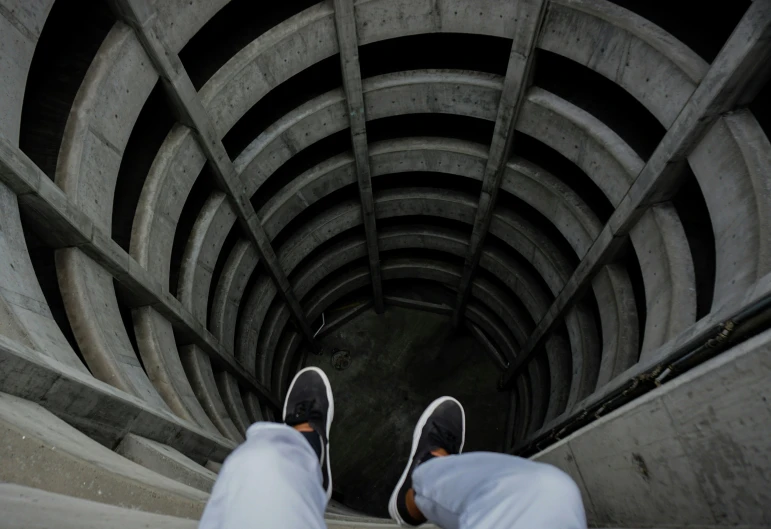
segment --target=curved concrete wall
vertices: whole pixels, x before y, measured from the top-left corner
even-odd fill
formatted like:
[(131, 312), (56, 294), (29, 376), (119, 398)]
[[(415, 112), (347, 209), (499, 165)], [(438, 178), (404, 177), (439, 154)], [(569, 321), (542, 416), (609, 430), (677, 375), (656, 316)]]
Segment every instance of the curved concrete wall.
[[(622, 211), (647, 161), (634, 150), (619, 127), (564, 94), (516, 80), (515, 59), (504, 76), (478, 71), (474, 67), (403, 69), (361, 80), (361, 95), (349, 92), (357, 83), (345, 74), (322, 90), (297, 86), (297, 79), (342, 52), (332, 3), (323, 2), (292, 15), (242, 45), (196, 92), (177, 55), (229, 2), (116, 0), (118, 20), (100, 45), (71, 104), (53, 181), (37, 173), (18, 148), (27, 73), (53, 1), (4, 0), (0, 5), (0, 140), (0, 335), (141, 402), (142, 408), (224, 444), (242, 439), (251, 421), (273, 417), (304, 343), (291, 321), (293, 309), (249, 230), (260, 224), (305, 318), (312, 322), (346, 295), (372, 288), (367, 262), (374, 242), (385, 255), (380, 259), (386, 294), (391, 280), (442, 283), (457, 292), (464, 276), (459, 262), (472, 259), (471, 230), (478, 229), (477, 209), (495, 162), (500, 159), (499, 203), (490, 210), (489, 239), (479, 250), (479, 273), (470, 280), (470, 303), (462, 315), (502, 355), (498, 368), (513, 365), (545, 317), (564, 308), (565, 315), (512, 385), (512, 444), (535, 432), (668, 343), (696, 322), (699, 297), (711, 298), (713, 311), (742, 298), (771, 268), (767, 231), (771, 197), (771, 144), (758, 119), (743, 105), (716, 118), (700, 139), (684, 153), (707, 208), (699, 225), (712, 224), (714, 246), (697, 253), (687, 197), (674, 201), (677, 185), (644, 205), (629, 231), (627, 258), (604, 261), (594, 268), (586, 289), (561, 308), (553, 305), (591, 259), (595, 243), (607, 235), (605, 203)], [(684, 43), (641, 16), (605, 0), (551, 0), (528, 47), (554, 53), (600, 75), (640, 104), (663, 128), (671, 131), (711, 67)], [(439, 33), (514, 42), (513, 58), (537, 64), (539, 54), (516, 55), (529, 22), (522, 15), (540, 3), (457, 0), (361, 0), (354, 3), (355, 46), (397, 46), (403, 37)], [(406, 130), (381, 141), (362, 142), (360, 134), (346, 151), (317, 152), (353, 126), (378, 127), (401, 120), (437, 119), (495, 129), (492, 144), (476, 143), (450, 125), (428, 137)], [(123, 175), (131, 140), (147, 133), (140, 116), (157, 84), (165, 89), (178, 119), (162, 140), (148, 148), (155, 159), (141, 174)], [(126, 188), (139, 196), (130, 218), (116, 219), (132, 230), (127, 252), (111, 239), (116, 206)], [(375, 240), (364, 239), (369, 225), (355, 193), (363, 162), (374, 185)], [(54, 251), (55, 284), (44, 277), (42, 258), (27, 248), (31, 229)], [(244, 133), (265, 103), (282, 107), (274, 122)], [(47, 222), (55, 233), (63, 220), (81, 227), (78, 238), (45, 237)], [(229, 134), (239, 135), (243, 150), (228, 157), (221, 141)], [(546, 155), (517, 150), (518, 139), (545, 146)], [(433, 257), (399, 258), (411, 250), (430, 250)], [(512, 134), (501, 142), (499, 136), (510, 113)], [(48, 303), (58, 295), (62, 302), (56, 319)], [(36, 217), (42, 203), (59, 218)], [(354, 95), (361, 97), (360, 115), (349, 108)], [(506, 156), (505, 140), (513, 141), (516, 155)], [(32, 171), (37, 185), (24, 184)], [(250, 200), (259, 205), (250, 218)]]

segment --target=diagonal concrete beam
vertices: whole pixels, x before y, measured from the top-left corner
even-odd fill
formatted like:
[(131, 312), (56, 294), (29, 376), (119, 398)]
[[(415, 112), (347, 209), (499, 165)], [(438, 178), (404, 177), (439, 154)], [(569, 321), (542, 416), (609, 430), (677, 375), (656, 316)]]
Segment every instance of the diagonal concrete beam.
[(517, 3), (514, 16), (516, 23), (511, 50), (495, 123), (493, 136), (483, 177), (481, 191), (463, 272), (459, 286), (456, 304), (452, 318), (452, 326), (458, 329), (470, 296), (472, 280), (478, 268), (485, 240), (491, 223), (501, 181), (510, 152), (514, 133), (514, 126), (529, 85), (536, 43), (547, 4), (546, 0), (530, 0)]
[(253, 391), (277, 410), (279, 403), (269, 390), (259, 383), (192, 314), (124, 250), (90, 220), (88, 216), (78, 208), (54, 182), (49, 178), (17, 147), (4, 138), (0, 136), (0, 182), (8, 186), (17, 196), (21, 212), (46, 244), (53, 248), (77, 247), (108, 271), (128, 292), (130, 308), (151, 306), (170, 321), (182, 338), (197, 345), (210, 356), (214, 363), (234, 375), (245, 388)]
[(384, 306), (381, 271), (369, 159), (366, 120), (359, 58), (354, 5), (353, 0), (334, 0), (335, 20), (338, 43), (340, 52), (343, 81), (350, 124), (351, 137), (357, 175), (363, 222), (365, 231), (375, 311), (379, 314), (384, 311)]
[(710, 67), (707, 73), (631, 186), (604, 228), (546, 314), (538, 324), (515, 362), (502, 378), (502, 387), (508, 388), (564, 313), (588, 288), (597, 271), (612, 259), (621, 243), (644, 213), (652, 206), (670, 200), (679, 188), (688, 156), (717, 118), (727, 112), (752, 100), (771, 72), (771, 1), (753, 2)]
[(235, 167), (215, 129), (213, 123), (200, 98), (178, 55), (171, 50), (163, 39), (163, 32), (156, 26), (157, 18), (154, 8), (148, 0), (112, 0), (112, 6), (120, 18), (133, 28), (147, 54), (153, 62), (177, 113), (180, 122), (192, 129), (215, 175), (218, 187), (227, 195), (232, 204), (241, 225), (256, 248), (261, 259), (287, 305), (302, 335), (311, 346), (315, 343), (311, 326), (284, 271), (281, 267), (272, 244), (239, 180)]

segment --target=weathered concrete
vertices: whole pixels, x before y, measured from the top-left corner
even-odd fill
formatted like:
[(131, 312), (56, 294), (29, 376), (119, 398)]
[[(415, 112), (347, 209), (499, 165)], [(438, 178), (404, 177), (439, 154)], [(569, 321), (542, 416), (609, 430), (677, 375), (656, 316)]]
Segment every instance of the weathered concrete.
[[(3, 214), (0, 236), (0, 334), (25, 345), (39, 350), (65, 364), (85, 373), (86, 369), (69, 344), (54, 320), (35, 275), (28, 252), (21, 224), (17, 199), (11, 190), (0, 182), (0, 210)], [(0, 161), (1, 174), (5, 174), (8, 166)], [(4, 147), (8, 147), (6, 141), (0, 138)], [(6, 149), (0, 159), (5, 159)]]
[[(4, 139), (0, 137), (0, 177), (18, 196), (19, 207), (26, 212), (43, 239), (54, 248), (76, 246), (105, 269), (126, 287), (130, 295), (129, 302), (134, 307), (151, 305), (169, 321), (180, 334), (191, 340), (275, 407), (279, 403), (259, 385), (251, 374), (245, 372), (206, 329), (189, 314), (151, 275), (88, 218), (27, 156)], [(50, 324), (43, 321), (36, 324), (38, 329), (46, 329), (46, 336), (49, 341), (59, 333), (62, 341), (56, 340), (39, 349), (56, 354), (66, 341), (51, 319)], [(25, 249), (21, 256), (28, 261), (25, 266), (13, 264), (9, 270), (31, 274), (32, 270)], [(18, 218), (10, 215), (7, 219), (8, 233), (13, 233), (12, 228), (17, 229), (10, 221), (18, 222)], [(19, 276), (16, 285), (24, 285), (30, 276)], [(36, 286), (30, 286), (26, 294), (35, 293)], [(4, 211), (13, 212), (10, 200)], [(83, 366), (78, 359), (73, 366)]]
[(194, 345), (180, 347), (180, 354), (184, 368), (196, 396), (210, 420), (223, 435), (237, 442), (242, 442), (244, 439), (231, 418), (220, 395), (208, 356)]
[[(554, 302), (550, 315), (542, 320), (523, 351), (523, 358), (531, 354), (561, 315), (562, 311), (580, 294), (600, 266), (609, 260), (618, 248), (619, 240), (635, 229), (638, 222), (652, 206), (669, 198), (675, 192), (687, 157), (711, 125), (724, 113), (730, 110), (737, 101), (749, 100), (759, 88), (757, 81), (751, 77), (756, 68), (768, 75), (763, 68), (771, 55), (771, 47), (768, 42), (771, 31), (771, 6), (761, 2), (752, 4), (706, 74), (699, 86), (667, 132), (654, 153), (636, 177), (603, 231), (604, 235), (597, 239), (566, 287)], [(516, 364), (504, 378), (505, 385), (511, 381), (517, 369)]]
[(136, 340), (142, 355), (147, 373), (156, 386), (160, 388), (160, 392), (166, 403), (173, 412), (183, 418), (196, 423), (212, 432), (219, 432), (204, 410), (202, 403), (196, 396), (189, 376), (184, 370), (181, 355), (176, 342), (172, 326), (163, 316), (152, 307), (140, 307), (132, 311), (135, 327)]
[[(102, 43), (76, 99), (64, 138), (57, 177), (64, 193), (16, 148), (26, 72), (51, 1), (0, 0), (0, 122), (0, 266), (0, 390), (33, 399), (101, 444), (113, 447), (130, 432), (172, 446), (197, 462), (222, 461), (233, 444), (219, 432), (240, 438), (251, 421), (273, 418), (302, 343), (282, 294), (296, 288), (309, 322), (326, 313), (323, 336), (373, 304), (363, 299), (330, 314), (337, 299), (366, 290), (370, 274), (351, 263), (367, 254), (359, 202), (336, 203), (301, 227), (291, 221), (333, 191), (356, 185), (363, 161), (374, 178), (412, 171), (437, 173), (432, 189), (389, 189), (373, 204), (385, 221), (374, 241), (401, 257), (386, 260), (390, 288), (405, 279), (446, 284), (459, 280), (457, 262), (474, 245), (457, 228), (492, 210), (462, 193), (441, 189), (440, 173), (450, 174), (451, 188), (485, 182), (485, 165), (505, 156), (505, 134), (491, 147), (413, 138), (368, 146), (361, 133), (367, 120), (430, 113), (494, 122), (512, 94), (498, 75), (448, 70), (398, 72), (367, 79), (349, 68), (342, 87), (308, 101), (280, 117), (231, 163), (220, 138), (232, 129), (234, 138), (249, 127), (233, 126), (268, 95), (275, 97), (291, 78), (341, 51), (344, 71), (359, 46), (404, 36), (444, 32), (528, 40), (521, 28), (539, 25), (520, 14), (538, 3), (454, 0), (362, 0), (346, 3), (344, 26), (333, 2), (323, 2), (279, 23), (245, 46), (197, 94), (176, 57), (181, 48), (227, 2), (223, 0), (116, 0), (120, 21)], [(606, 0), (552, 0), (541, 27), (528, 44), (573, 60), (611, 80), (642, 104), (669, 132), (647, 165), (604, 122), (558, 96), (536, 89), (528, 92), (514, 126), (560, 153), (590, 177), (617, 210), (604, 229), (578, 194), (592, 201), (593, 190), (572, 189), (567, 175), (551, 175), (522, 160), (511, 160), (497, 188), (536, 210), (535, 220), (504, 210), (491, 214), (490, 231), (505, 246), (486, 248), (479, 243), (480, 266), (501, 282), (475, 282), (467, 319), (498, 365), (512, 364), (511, 421), (505, 426), (509, 443), (522, 444), (659, 361), (676, 346), (727, 315), (768, 277), (768, 138), (745, 105), (767, 77), (770, 26), (767, 2), (755, 1), (711, 68), (682, 42), (644, 18)], [(112, 218), (119, 169), (127, 142), (160, 72), (181, 118), (159, 151), (138, 203), (130, 257), (110, 238)], [(694, 324), (696, 288), (712, 289), (693, 277), (702, 233), (689, 240), (670, 200), (686, 162), (690, 164), (705, 198), (716, 241), (713, 312)], [(684, 521), (714, 525), (713, 518), (757, 526), (757, 497), (746, 506), (698, 472), (681, 469), (682, 457), (672, 457), (673, 481), (700, 482), (695, 507), (710, 515)], [(205, 164), (211, 163), (220, 188), (195, 217), (176, 285), (169, 285), (172, 246), (182, 210)], [(267, 181), (301, 151), (354, 124), (355, 153), (332, 158), (285, 182)], [(643, 275), (646, 329), (639, 329), (631, 281), (623, 263), (611, 263), (617, 246), (628, 234)], [(595, 463), (588, 477), (572, 465), (584, 490), (613, 485), (617, 478), (592, 451), (597, 444), (611, 460), (614, 453), (594, 438), (580, 456)], [(18, 214), (29, 231), (58, 253), (59, 289), (43, 259), (29, 256)], [(637, 490), (623, 481), (601, 502), (588, 502), (589, 514), (648, 508), (651, 503), (623, 503), (620, 493)], [(139, 356), (119, 311), (112, 281), (116, 280), (136, 322)], [(639, 497), (664, 509), (679, 498), (645, 483)], [(706, 460), (702, 425), (676, 441)], [(718, 419), (727, 429), (717, 437), (720, 444), (745, 425), (733, 425), (734, 410)], [(233, 227), (246, 230), (229, 256), (219, 256)], [(68, 345), (71, 329), (93, 378)], [(257, 214), (247, 199), (261, 193), (274, 195), (255, 198), (266, 206)], [(673, 428), (664, 414), (660, 427), (647, 427), (646, 435)], [(527, 363), (528, 352), (544, 345), (545, 356)], [(186, 374), (178, 356), (191, 351)], [(700, 42), (683, 32), (683, 38), (697, 50)], [(286, 242), (273, 256), (273, 237)], [(637, 450), (629, 440), (610, 444)], [(323, 253), (313, 251), (340, 235)], [(405, 260), (412, 248), (428, 251)], [(657, 438), (644, 449), (657, 453)], [(571, 448), (557, 458), (577, 457)], [(572, 253), (582, 262), (574, 271)], [(690, 411), (677, 418), (685, 426)]]
[[(240, 223), (256, 248), (283, 297), (289, 306), (293, 316), (308, 341), (313, 342), (312, 332), (287, 279), (279, 266), (273, 249), (256, 217), (253, 207), (238, 185), (235, 168), (220, 139), (233, 123), (224, 130), (217, 130), (217, 124), (210, 114), (211, 109), (206, 106), (210, 95), (221, 93), (215, 88), (220, 80), (216, 75), (202, 90), (200, 95), (196, 91), (177, 54), (170, 51), (160, 35), (162, 30), (155, 25), (156, 21), (149, 13), (151, 9), (146, 0), (119, 0), (119, 10), (133, 28), (163, 81), (181, 121), (191, 127), (199, 145), (210, 165), (220, 188), (227, 196)], [(228, 73), (232, 72), (226, 65), (223, 69)]]
[(373, 292), (374, 305), (377, 312), (382, 313), (384, 309), (377, 232), (374, 211), (374, 204), (369, 163), (368, 143), (366, 129), (366, 117), (359, 60), (354, 5), (354, 0), (334, 0), (336, 34), (339, 47), (344, 88), (349, 119), (354, 158), (356, 165), (357, 179), (362, 207), (362, 217), (365, 230)]
[(190, 422), (182, 420), (173, 414), (148, 405), (143, 401), (111, 386), (89, 375), (58, 362), (43, 354), (0, 336), (0, 357), (5, 368), (0, 379), (0, 387), (5, 392), (38, 403), (56, 415), (106, 446), (115, 446), (125, 434), (131, 432), (173, 447), (197, 461), (203, 462), (209, 458), (224, 458), (236, 445), (218, 435), (213, 435)]
[(765, 429), (771, 415), (768, 384), (771, 331), (766, 331), (694, 369), (570, 436), (534, 458), (557, 465), (576, 479), (591, 507), (589, 512), (591, 524), (630, 526), (634, 524), (679, 527), (701, 524), (707, 526), (764, 526), (769, 524), (769, 469), (771, 448)]
[[(160, 529), (194, 529), (199, 525), (197, 520), (161, 515), (79, 499), (64, 495), (45, 492), (38, 489), (11, 484), (0, 484), (0, 507), (4, 514), (0, 521), (0, 529), (17, 529), (21, 527), (28, 529), (104, 529), (110, 527), (120, 527), (124, 529), (145, 529), (149, 527)], [(389, 521), (350, 515), (334, 514), (330, 512), (326, 515), (327, 526), (331, 529), (392, 529), (397, 526)]]
[[(583, 255), (600, 229), (596, 218), (575, 193), (552, 176), (524, 160), (517, 160), (510, 163), (502, 183), (503, 189), (521, 198), (536, 208), (557, 226), (579, 255)], [(441, 171), (479, 179), (485, 158), (483, 150), (476, 145), (465, 142), (427, 138), (411, 138), (389, 141), (373, 146), (371, 160), (374, 176), (405, 171)], [(602, 305), (600, 309), (605, 325), (604, 334), (603, 363), (618, 372), (629, 366), (637, 354), (636, 333), (637, 322), (631, 285), (626, 274), (617, 268), (615, 272), (615, 282), (610, 280), (609, 272), (603, 272), (595, 281), (596, 296), (615, 303)], [(306, 207), (325, 195), (346, 184), (351, 184), (354, 177), (350, 155), (341, 155), (325, 162), (301, 175), (269, 201), (261, 211), (268, 230), (272, 233), (279, 228), (272, 228), (275, 219), (285, 224)], [(586, 382), (586, 387), (577, 390), (572, 401), (591, 392), (594, 388), (593, 383)], [(653, 293), (652, 304), (669, 306), (665, 292), (657, 296)], [(651, 318), (649, 325), (655, 330), (663, 318)], [(676, 323), (669, 322), (661, 327), (664, 332)], [(589, 367), (590, 372), (596, 372), (596, 367)], [(671, 254), (681, 253), (677, 247)], [(676, 233), (676, 228), (670, 228), (670, 233)]]
[(67, 495), (56, 494), (33, 488), (3, 482), (0, 486), (0, 508), (3, 513), (0, 523), (0, 529), (16, 529), (22, 527), (29, 529), (104, 529), (110, 527), (120, 527), (124, 529), (145, 529), (149, 527), (160, 529), (195, 529), (198, 523), (196, 520), (149, 513), (133, 509), (84, 500)]
[[(253, 421), (248, 417), (246, 408), (237, 380), (230, 374), (224, 371), (221, 371), (214, 374), (217, 387), (228, 414), (241, 436), (245, 436), (246, 431)], [(247, 393), (247, 396), (256, 399), (252, 394)]]
[(225, 347), (231, 352), (235, 351), (235, 331), (238, 312), (248, 281), (258, 262), (258, 256), (249, 242), (245, 240), (239, 240), (234, 246), (224, 265), (219, 281), (215, 289), (210, 318), (210, 327), (212, 332)]
[(513, 33), (513, 41), (500, 97), (493, 135), (482, 180), (482, 188), (470, 238), (468, 254), (465, 259), (463, 274), (458, 289), (458, 295), (452, 321), (456, 328), (460, 323), (470, 294), (471, 284), (480, 260), (484, 242), (490, 226), (502, 177), (509, 158), (515, 125), (524, 100), (534, 59), (535, 44), (540, 28), (547, 3), (543, 0), (517, 2), (514, 14), (515, 27)]
[(704, 60), (673, 36), (642, 17), (607, 0), (556, 0), (551, 3), (539, 36), (538, 47), (571, 59), (603, 75), (623, 88), (642, 104), (667, 128), (671, 125), (707, 71), (708, 65)]
[(201, 490), (207, 493), (211, 491), (216, 479), (216, 474), (193, 461), (173, 448), (133, 434), (127, 434), (115, 449), (117, 453), (138, 464), (162, 475), (191, 487)]
[(34, 50), (49, 12), (53, 4), (53, 0), (3, 0), (0, 4), (0, 76), (3, 80), (0, 96), (0, 134), (16, 145), (18, 144), (24, 93), (29, 69), (32, 61)]
[(50, 492), (63, 493), (80, 498), (145, 510), (151, 512), (194, 518), (199, 516), (209, 495), (155, 473), (122, 457), (83, 434), (38, 405), (6, 394), (0, 394), (0, 424), (3, 440), (4, 463), (0, 469), (0, 479), (17, 484), (37, 487)]
[(207, 469), (216, 474), (220, 472), (222, 467), (222, 463), (218, 463), (210, 460), (203, 466)]
[[(381, 203), (378, 198), (379, 218), (404, 215), (429, 214), (451, 218), (470, 223), (473, 216), (473, 205), (463, 200), (444, 198), (439, 197), (429, 200), (427, 190), (419, 191), (386, 192)], [(528, 259), (536, 259), (532, 262), (539, 270), (547, 270), (553, 267), (552, 261), (560, 252), (552, 247), (545, 237), (530, 234), (533, 228), (519, 219), (508, 216), (498, 216), (492, 226), (494, 234), (509, 243)], [(292, 271), (302, 256), (290, 257), (300, 252), (309, 252), (316, 245), (351, 226), (355, 226), (357, 221), (355, 210), (351, 210), (350, 219), (333, 209), (329, 214), (321, 215), (313, 224), (303, 228), (287, 241), (281, 251), (282, 259), (286, 259), (285, 267)], [(594, 324), (572, 325), (577, 333), (571, 337), (577, 343), (584, 341), (583, 350), (588, 350), (597, 339), (590, 336)], [(574, 372), (582, 373), (583, 357), (574, 353)], [(573, 384), (571, 402), (576, 402), (580, 394), (579, 383)], [(560, 274), (554, 274), (555, 281), (559, 281)], [(592, 386), (588, 385), (583, 392), (590, 391)], [(565, 271), (562, 276), (567, 277), (570, 271)], [(314, 241), (310, 245), (303, 240)], [(576, 383), (582, 377), (575, 377)], [(539, 252), (543, 252), (543, 257), (539, 257)], [(320, 233), (325, 233), (320, 240)]]
[[(71, 326), (92, 374), (97, 378), (138, 397), (161, 409), (168, 409), (139, 362), (130, 342), (116, 305), (108, 302), (114, 297), (113, 276), (77, 248), (65, 248), (56, 251), (57, 270), (60, 288)], [(81, 288), (80, 279), (87, 285), (86, 289)]]
[(739, 296), (757, 280), (771, 270), (771, 250), (768, 237), (771, 209), (771, 144), (751, 112), (747, 109), (721, 116), (689, 155), (688, 161), (698, 181), (710, 213), (710, 218), (715, 236), (716, 272), (713, 309), (734, 297)]

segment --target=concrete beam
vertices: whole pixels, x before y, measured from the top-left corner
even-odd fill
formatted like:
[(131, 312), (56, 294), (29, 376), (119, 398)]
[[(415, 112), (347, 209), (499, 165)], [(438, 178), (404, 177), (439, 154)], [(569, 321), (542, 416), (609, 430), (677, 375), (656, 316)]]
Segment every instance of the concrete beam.
[(151, 306), (168, 320), (184, 339), (196, 344), (220, 367), (236, 376), (241, 383), (259, 395), (274, 408), (278, 409), (279, 404), (275, 397), (248, 372), (242, 366), (203, 325), (172, 296), (109, 236), (99, 228), (17, 147), (0, 136), (0, 181), (9, 186), (17, 195), (21, 211), (32, 223), (45, 242), (54, 248), (77, 247), (100, 265), (121, 283), (129, 293), (128, 302), (132, 308)]
[(75, 370), (34, 350), (0, 336), (0, 364), (4, 366), (0, 376), (0, 386), (3, 392), (37, 403), (104, 446), (115, 446), (127, 433), (133, 433), (175, 448), (200, 464), (210, 459), (221, 461), (236, 447), (235, 443), (202, 428), (171, 413), (151, 407), (143, 401), (93, 377)]
[(176, 450), (166, 445), (132, 434), (127, 434), (115, 449), (118, 454), (146, 468), (173, 480), (202, 491), (206, 493), (210, 492), (216, 480), (216, 474), (200, 465)]
[(759, 88), (758, 78), (768, 75), (771, 62), (771, 2), (753, 2), (710, 67), (704, 78), (634, 181), (602, 231), (544, 317), (539, 323), (515, 362), (503, 377), (501, 386), (508, 388), (564, 313), (586, 290), (599, 269), (613, 258), (621, 243), (648, 209), (671, 198), (679, 187), (688, 156), (711, 126), (721, 115), (750, 100)]
[(37, 404), (5, 393), (0, 393), (0, 436), (3, 440), (0, 453), (3, 463), (0, 473), (0, 480), (27, 486), (35, 486), (53, 493), (67, 494), (84, 499), (120, 505), (150, 512), (197, 519), (201, 514), (209, 497), (207, 493), (157, 473), (122, 456), (97, 442)]
[(385, 296), (385, 303), (392, 306), (400, 307), (434, 313), (444, 315), (450, 315), (453, 309), (447, 305), (401, 297), (393, 296)]
[(363, 221), (366, 237), (375, 311), (380, 315), (384, 310), (384, 304), (374, 204), (370, 171), (365, 108), (359, 59), (354, 4), (354, 0), (334, 0), (336, 32), (340, 53), (343, 82), (350, 125), (350, 129), (360, 197)]
[(470, 294), (472, 281), (480, 262), (483, 245), (491, 223), (499, 188), (509, 155), (518, 114), (524, 100), (533, 61), (535, 47), (546, 4), (545, 0), (534, 0), (517, 3), (515, 19), (519, 21), (515, 32), (497, 114), (491, 146), (482, 181), (482, 188), (470, 239), (469, 251), (466, 257), (461, 281), (459, 285), (456, 305), (452, 318), (452, 325), (457, 328), (464, 313)]
[(163, 32), (158, 28), (154, 7), (146, 0), (112, 0), (112, 4), (118, 16), (134, 29), (147, 54), (153, 62), (181, 122), (192, 129), (213, 171), (219, 188), (229, 197), (239, 222), (258, 252), (266, 269), (277, 286), (303, 336), (310, 344), (314, 343), (313, 332), (287, 277), (279, 263), (271, 243), (251, 203), (250, 198), (239, 181), (236, 169), (225, 148), (201, 99), (177, 54), (173, 52), (163, 38)]

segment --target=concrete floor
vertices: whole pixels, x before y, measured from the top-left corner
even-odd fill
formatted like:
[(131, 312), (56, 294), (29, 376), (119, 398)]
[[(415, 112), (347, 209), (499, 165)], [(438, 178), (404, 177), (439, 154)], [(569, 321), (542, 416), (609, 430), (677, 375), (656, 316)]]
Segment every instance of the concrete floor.
[[(466, 451), (502, 450), (507, 404), (506, 395), (495, 390), (499, 373), (475, 339), (464, 333), (452, 335), (448, 317), (407, 309), (388, 307), (385, 314), (379, 316), (372, 311), (368, 311), (324, 339), (325, 356), (308, 356), (306, 364), (322, 367), (332, 382), (336, 404), (335, 419), (330, 437), (335, 498), (358, 511), (377, 516), (387, 516), (387, 501), (409, 454), (414, 425), (425, 407), (435, 398), (448, 394), (457, 398), (464, 406), (467, 416)], [(332, 367), (330, 350), (334, 347), (351, 352), (352, 364), (343, 372)]]

